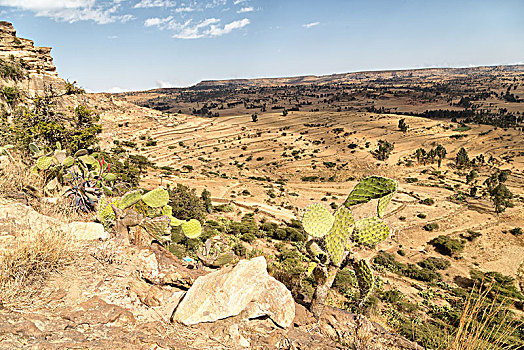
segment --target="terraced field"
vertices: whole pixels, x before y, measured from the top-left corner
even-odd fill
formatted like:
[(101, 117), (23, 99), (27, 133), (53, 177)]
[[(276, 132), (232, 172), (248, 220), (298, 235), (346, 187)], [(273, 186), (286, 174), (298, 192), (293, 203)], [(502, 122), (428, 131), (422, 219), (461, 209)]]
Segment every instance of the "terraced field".
[[(181, 183), (200, 191), (205, 188), (211, 191), (214, 204), (232, 203), (235, 215), (255, 210), (262, 216), (279, 220), (297, 219), (309, 204), (320, 201), (326, 205), (340, 205), (357, 178), (371, 174), (386, 175), (399, 180), (401, 193), (394, 199), (388, 219), (396, 234), (393, 241), (381, 248), (396, 249), (401, 245), (407, 253), (406, 258), (427, 254), (430, 249), (428, 241), (441, 234), (455, 236), (468, 230), (478, 231), (483, 235), (463, 253), (464, 271), (474, 263), (509, 274), (514, 274), (518, 264), (506, 262), (512, 257), (524, 256), (524, 245), (521, 239), (501, 232), (513, 227), (524, 226), (524, 217), (522, 209), (523, 184), (524, 142), (521, 132), (513, 129), (497, 129), (484, 125), (473, 125), (468, 131), (456, 131), (457, 123), (430, 120), (424, 118), (364, 113), (310, 112), (291, 112), (286, 118), (279, 113), (260, 114), (258, 122), (253, 122), (250, 115), (213, 118), (204, 118), (185, 115), (163, 115), (144, 108), (123, 115), (109, 111), (102, 114), (105, 128), (104, 141), (108, 146), (113, 140), (124, 140), (136, 143), (135, 151), (146, 156), (159, 167), (144, 179), (147, 185)], [(461, 147), (466, 148), (471, 159), (482, 152), (486, 158), (494, 156), (494, 164), (478, 170), (480, 184), (494, 166), (512, 171), (506, 185), (517, 196), (515, 208), (507, 208), (505, 213), (496, 216), (489, 198), (470, 198), (464, 203), (449, 198), (457, 191), (467, 192), (465, 173), (454, 168), (454, 157)], [(410, 157), (418, 147), (429, 149), (441, 143), (447, 150), (448, 155), (439, 170), (436, 164), (424, 165), (414, 162), (412, 166), (398, 165), (399, 161)], [(384, 162), (376, 160), (371, 153), (380, 139), (389, 141), (395, 146), (390, 158)], [(410, 128), (405, 134), (397, 129), (399, 118), (405, 118)], [(422, 230), (426, 223), (438, 223), (439, 229), (433, 232)], [(436, 204), (428, 206), (421, 205), (419, 200), (432, 197)], [(405, 178), (418, 178), (416, 183), (407, 183)], [(309, 176), (313, 181), (302, 181)], [(422, 213), (426, 218), (417, 217)]]

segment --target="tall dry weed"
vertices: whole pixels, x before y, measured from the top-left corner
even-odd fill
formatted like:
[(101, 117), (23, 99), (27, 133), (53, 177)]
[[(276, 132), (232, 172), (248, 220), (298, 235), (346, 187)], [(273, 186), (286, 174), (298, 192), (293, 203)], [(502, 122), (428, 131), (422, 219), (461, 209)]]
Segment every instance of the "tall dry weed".
[[(504, 350), (516, 348), (511, 343), (512, 337), (519, 326), (519, 322), (513, 319), (508, 303), (504, 302), (497, 302), (498, 291), (494, 290), (494, 285), (492, 281), (483, 291), (481, 287), (474, 287), (466, 300), (461, 316), (458, 329), (447, 349), (448, 350)], [(495, 297), (489, 297), (494, 293)]]

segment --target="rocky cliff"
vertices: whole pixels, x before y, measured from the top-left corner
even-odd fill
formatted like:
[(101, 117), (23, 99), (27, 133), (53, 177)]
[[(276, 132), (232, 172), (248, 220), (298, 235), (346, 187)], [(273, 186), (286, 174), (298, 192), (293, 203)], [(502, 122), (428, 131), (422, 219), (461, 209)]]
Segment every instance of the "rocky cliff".
[(4, 85), (11, 86), (15, 85), (33, 95), (39, 94), (40, 95), (44, 94), (46, 90), (51, 89), (56, 92), (61, 92), (64, 88), (64, 81), (59, 77), (50, 54), (51, 47), (36, 47), (32, 40), (17, 37), (16, 32), (11, 23), (0, 20), (0, 58), (3, 64), (13, 62), (20, 63), (25, 74), (24, 78), (17, 81), (4, 76), (0, 78), (0, 82)]

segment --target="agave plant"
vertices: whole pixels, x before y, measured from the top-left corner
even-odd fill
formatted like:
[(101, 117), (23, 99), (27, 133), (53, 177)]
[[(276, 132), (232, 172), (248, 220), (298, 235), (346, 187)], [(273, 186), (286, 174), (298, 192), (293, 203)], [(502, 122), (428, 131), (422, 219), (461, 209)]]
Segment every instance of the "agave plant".
[(103, 193), (101, 188), (97, 187), (94, 180), (86, 178), (83, 173), (79, 172), (74, 169), (74, 170), (69, 171), (69, 176), (66, 177), (67, 185), (63, 194), (64, 197), (71, 198), (74, 205), (80, 210), (84, 212), (89, 212), (96, 209), (96, 205)]
[[(317, 283), (311, 306), (311, 310), (318, 318), (323, 311), (328, 294), (338, 271), (348, 266), (352, 266), (358, 281), (360, 292), (359, 304), (361, 307), (371, 293), (374, 283), (374, 276), (368, 260), (360, 259), (351, 251), (358, 246), (372, 247), (389, 237), (389, 228), (383, 220), (386, 208), (397, 190), (397, 183), (393, 180), (384, 177), (372, 176), (361, 179), (350, 193), (344, 203), (333, 215), (320, 204), (313, 204), (308, 208), (303, 217), (302, 222), (304, 230), (309, 234), (310, 238), (306, 244), (306, 250), (314, 262), (311, 271)], [(356, 205), (368, 202), (378, 198), (377, 215), (355, 221), (350, 208)]]
[(44, 190), (49, 196), (57, 193), (72, 199), (78, 209), (85, 212), (94, 210), (102, 194), (113, 194), (109, 184), (116, 180), (116, 175), (110, 172), (110, 165), (106, 163), (103, 157), (96, 159), (94, 154), (90, 154), (87, 150), (83, 149), (78, 151), (72, 156), (62, 149), (60, 143), (57, 143), (55, 151), (46, 152), (33, 143), (28, 146), (36, 158), (36, 163), (32, 170), (41, 175), (44, 180)]

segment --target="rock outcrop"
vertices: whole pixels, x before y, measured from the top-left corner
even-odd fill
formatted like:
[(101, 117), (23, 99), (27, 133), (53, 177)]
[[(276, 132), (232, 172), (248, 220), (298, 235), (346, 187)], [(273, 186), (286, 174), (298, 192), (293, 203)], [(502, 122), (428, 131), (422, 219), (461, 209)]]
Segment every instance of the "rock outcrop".
[(242, 311), (247, 319), (267, 316), (283, 329), (290, 326), (295, 316), (295, 308), (294, 301), (290, 292), (286, 287), (268, 274), (266, 261), (264, 257), (258, 257), (251, 260), (242, 260), (233, 268), (225, 268), (198, 278), (189, 290), (173, 315), (173, 320), (188, 325), (204, 322), (211, 322), (229, 317), (239, 315)]
[[(35, 47), (32, 40), (17, 37), (16, 32), (11, 23), (0, 20), (0, 58), (5, 62), (9, 62), (12, 57), (23, 62), (23, 66), (27, 74), (26, 78), (18, 82), (21, 88), (33, 95), (37, 94), (42, 95), (51, 88), (55, 92), (61, 93), (64, 89), (64, 81), (59, 77), (50, 54), (51, 47)], [(2, 85), (15, 85), (13, 81), (0, 77), (2, 81)]]

